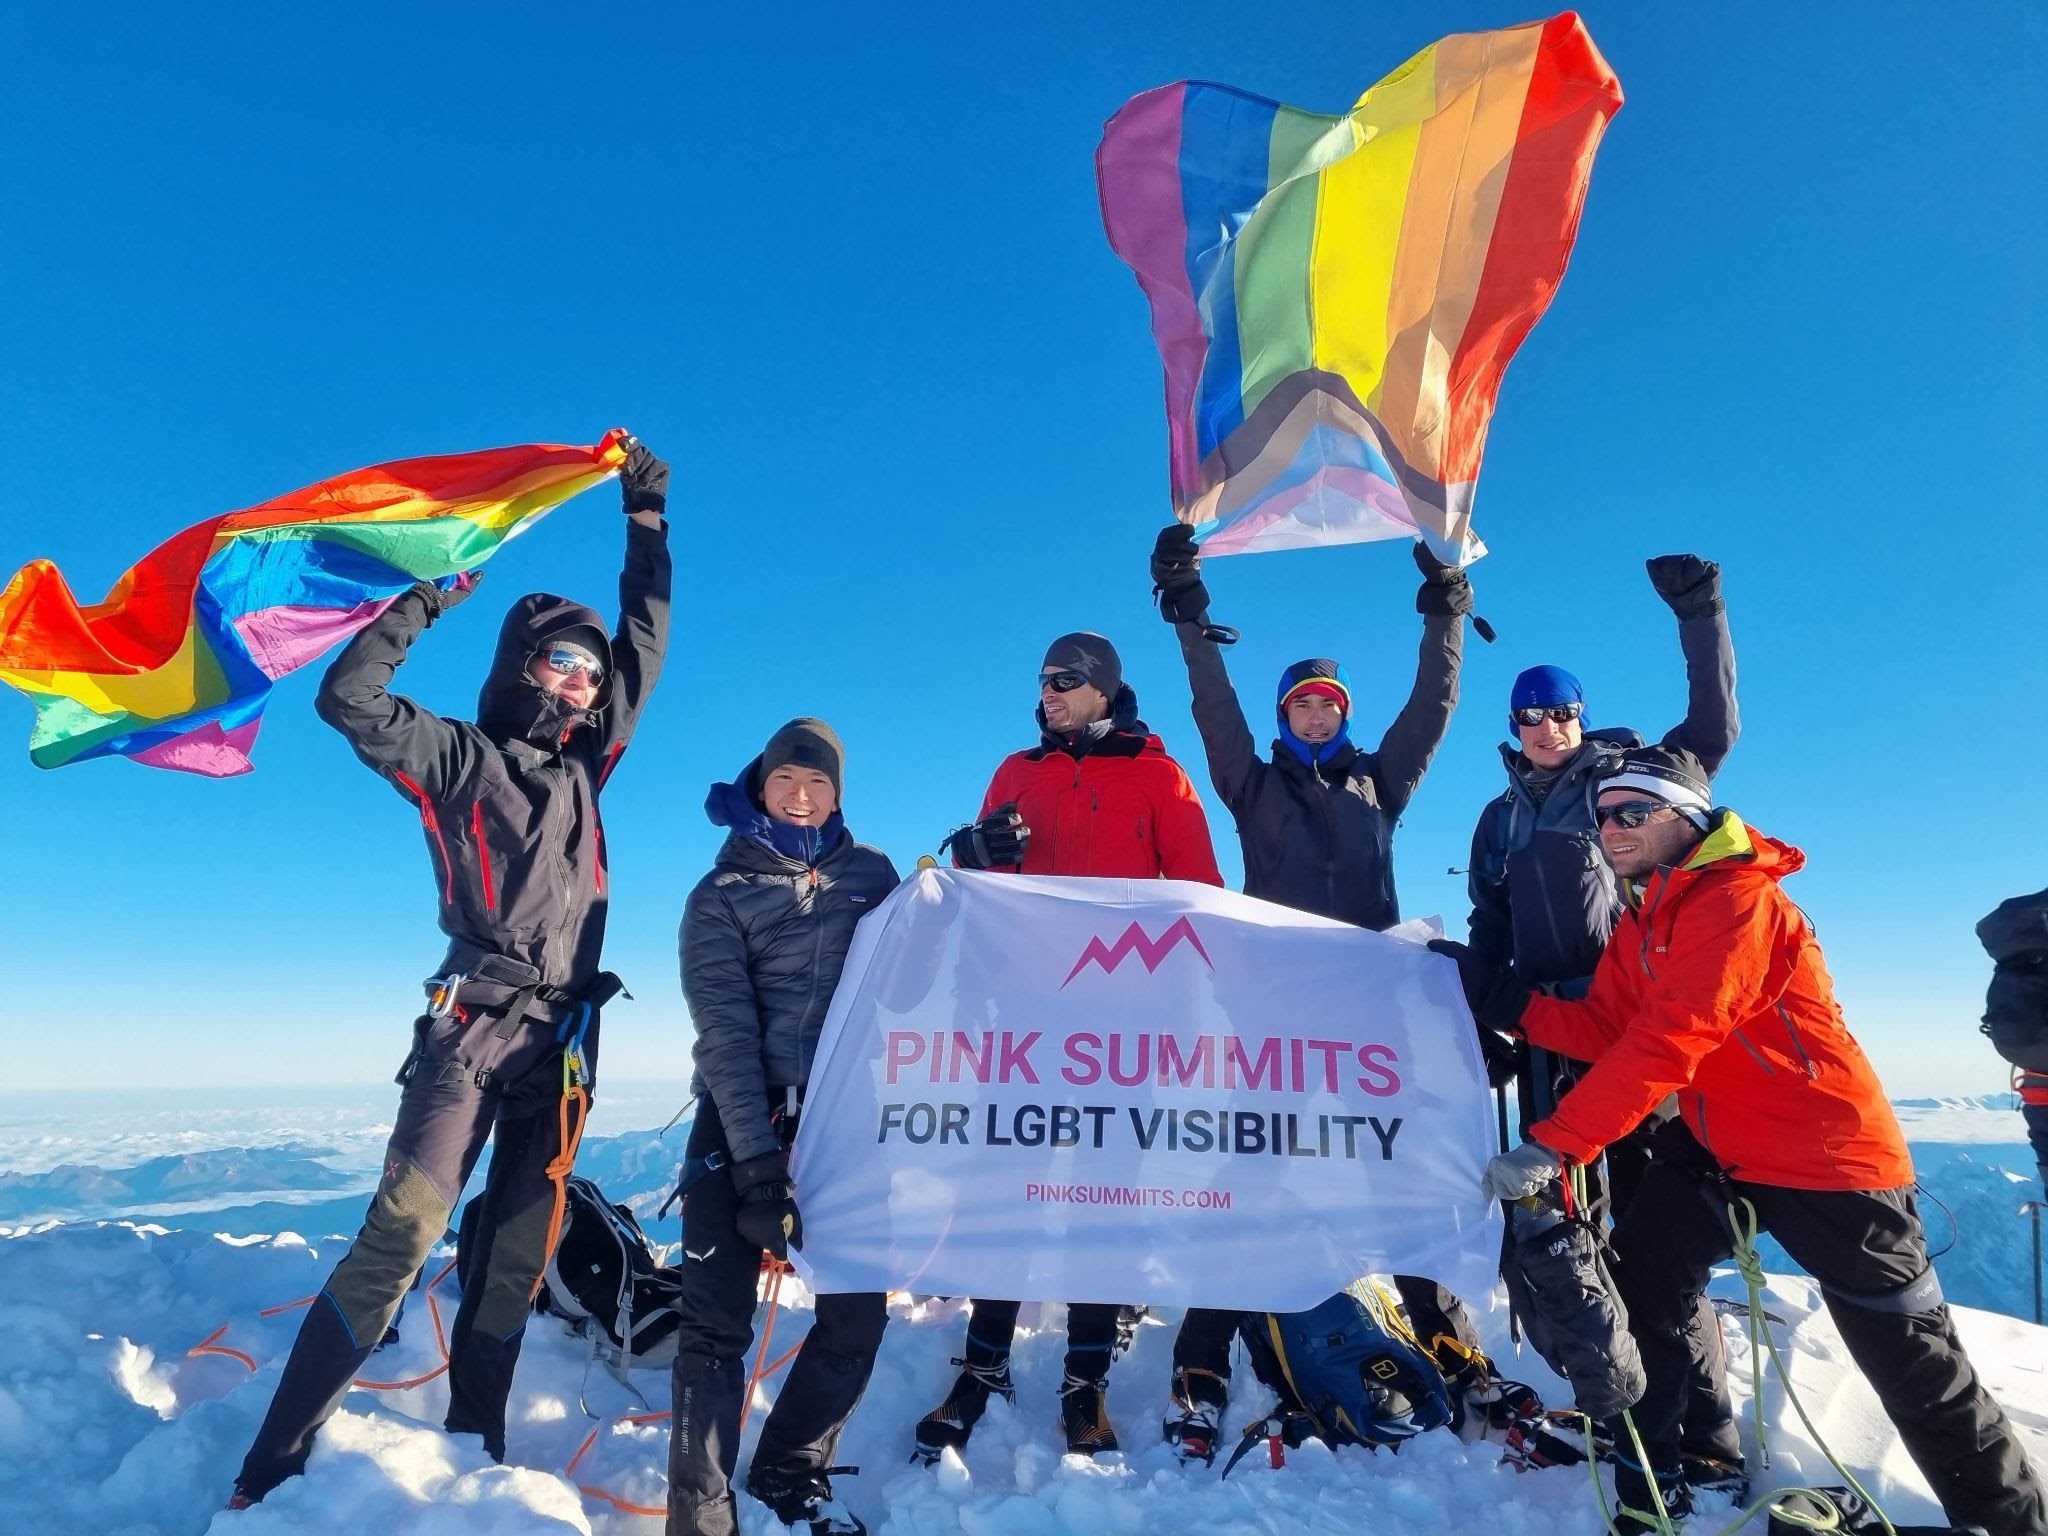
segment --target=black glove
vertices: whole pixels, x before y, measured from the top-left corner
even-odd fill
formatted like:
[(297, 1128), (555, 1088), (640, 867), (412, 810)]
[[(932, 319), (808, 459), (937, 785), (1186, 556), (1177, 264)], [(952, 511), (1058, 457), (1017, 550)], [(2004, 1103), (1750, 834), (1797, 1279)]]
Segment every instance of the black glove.
[(950, 847), (957, 864), (963, 868), (981, 870), (1011, 867), (1020, 864), (1028, 847), (1031, 833), (1013, 801), (1004, 804), (979, 821), (954, 831), (940, 845), (942, 853)]
[(1470, 946), (1445, 939), (1434, 939), (1426, 947), (1453, 960), (1458, 965), (1460, 981), (1470, 1009), (1481, 1032), (1483, 1049), (1486, 1034), (1500, 1035), (1515, 1029), (1529, 1000), (1532, 990), (1516, 981), (1508, 970), (1479, 956)]
[(1725, 606), (1721, 597), (1719, 564), (1690, 554), (1656, 556), (1645, 563), (1654, 588), (1680, 620), (1712, 617), (1723, 613)]
[(412, 590), (421, 596), (425, 605), (429, 623), (450, 609), (465, 601), (472, 595), (483, 578), (483, 574), (479, 569), (459, 573), (452, 588), (444, 589), (429, 580), (416, 582)]
[(1446, 565), (1439, 561), (1419, 539), (1411, 547), (1414, 559), (1424, 578), (1416, 598), (1416, 607), (1419, 614), (1449, 617), (1469, 615), (1473, 606), (1473, 594), (1465, 568)]
[(1151, 561), (1151, 572), (1161, 616), (1170, 623), (1200, 622), (1206, 614), (1211, 599), (1200, 576), (1201, 563), (1191, 526), (1176, 521), (1163, 530), (1157, 539)]
[(786, 1155), (781, 1151), (732, 1165), (732, 1178), (739, 1198), (734, 1220), (737, 1231), (751, 1246), (768, 1251), (776, 1260), (787, 1263), (789, 1248), (803, 1248), (802, 1222), (788, 1174)]
[(636, 438), (627, 438), (628, 457), (620, 473), (624, 512), (629, 513), (645, 510), (664, 515), (670, 475), (670, 465), (657, 457)]

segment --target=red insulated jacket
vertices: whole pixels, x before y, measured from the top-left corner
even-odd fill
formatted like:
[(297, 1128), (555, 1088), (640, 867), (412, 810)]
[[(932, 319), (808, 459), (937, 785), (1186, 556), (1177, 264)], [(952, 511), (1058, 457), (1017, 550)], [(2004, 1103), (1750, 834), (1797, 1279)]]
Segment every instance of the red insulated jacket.
[(1778, 884), (1805, 864), (1800, 850), (1757, 833), (1726, 812), (1685, 866), (1658, 870), (1645, 884), (1602, 954), (1587, 997), (1573, 1002), (1541, 995), (1531, 1000), (1519, 1026), (1534, 1044), (1594, 1064), (1549, 1118), (1529, 1128), (1530, 1137), (1578, 1162), (1590, 1161), (1675, 1091), (1686, 1126), (1737, 1180), (1810, 1190), (1879, 1190), (1908, 1186), (1914, 1176), (1904, 1139), (1872, 1067), (1846, 1028), (1810, 924)]
[(1135, 699), (1125, 705), (1127, 690), (1120, 690), (1117, 726), (1079, 756), (1051, 742), (1010, 756), (998, 767), (984, 800), (981, 816), (1013, 800), (1031, 834), (1019, 872), (1037, 875), (1186, 879), (1222, 886), (1207, 820), (1191, 781), (1157, 738), (1135, 721)]

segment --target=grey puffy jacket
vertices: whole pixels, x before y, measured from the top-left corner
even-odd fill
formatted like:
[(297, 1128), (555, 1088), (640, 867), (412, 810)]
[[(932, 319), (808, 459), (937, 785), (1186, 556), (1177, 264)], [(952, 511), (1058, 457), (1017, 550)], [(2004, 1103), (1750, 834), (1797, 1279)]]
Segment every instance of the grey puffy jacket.
[(1205, 745), (1213, 786), (1235, 820), (1243, 852), (1246, 895), (1379, 931), (1400, 922), (1391, 851), (1392, 831), (1431, 764), (1457, 703), (1463, 639), (1463, 618), (1426, 615), (1413, 690), (1375, 751), (1346, 748), (1317, 770), (1276, 741), (1270, 761), (1262, 760), (1217, 646), (1192, 623), (1175, 625), (1190, 679), (1194, 718)]
[(881, 904), (899, 880), (887, 855), (854, 841), (836, 815), (820, 830), (772, 823), (744, 787), (758, 783), (758, 758), (735, 784), (715, 785), (705, 807), (714, 824), (731, 828), (711, 870), (688, 898), (679, 938), (683, 990), (695, 1031), (693, 1094), (710, 1094), (735, 1163), (775, 1153), (782, 1145), (771, 1118), (771, 1090), (805, 1087), (821, 1028), (858, 920)]
[[(1482, 812), (1473, 839), (1468, 884), (1472, 905), (1469, 942), (1474, 950), (1513, 970), (1525, 985), (1565, 984), (1569, 995), (1591, 975), (1623, 909), (1622, 895), (1600, 846), (1594, 809), (1600, 780), (1626, 748), (1643, 745), (1643, 736), (1628, 728), (1587, 729), (1580, 751), (1552, 776), (1538, 775), (1518, 747), (1502, 744), (1509, 787)], [(1688, 684), (1688, 713), (1663, 739), (1663, 744), (1689, 750), (1711, 775), (1717, 772), (1739, 735), (1734, 656), (1725, 614), (1678, 622)]]

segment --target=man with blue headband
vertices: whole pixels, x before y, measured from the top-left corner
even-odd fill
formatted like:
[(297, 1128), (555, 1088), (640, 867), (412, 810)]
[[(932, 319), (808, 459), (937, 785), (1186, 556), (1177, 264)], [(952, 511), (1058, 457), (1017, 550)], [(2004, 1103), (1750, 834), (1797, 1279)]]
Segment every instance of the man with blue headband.
[[(1416, 600), (1424, 629), (1412, 692), (1375, 748), (1362, 748), (1353, 738), (1353, 696), (1343, 666), (1328, 657), (1302, 660), (1284, 670), (1275, 692), (1276, 741), (1263, 759), (1226, 669), (1216, 631), (1207, 621), (1208, 599), (1192, 529), (1176, 521), (1159, 535), (1151, 561), (1162, 617), (1174, 624), (1189, 674), (1195, 722), (1204, 741), (1213, 785), (1235, 820), (1243, 851), (1246, 895), (1379, 931), (1401, 921), (1390, 855), (1392, 834), (1446, 734), (1458, 697), (1464, 621), (1473, 603), (1464, 569), (1442, 565), (1418, 541), (1413, 552), (1424, 578)], [(1174, 1409), (1164, 1428), (1184, 1459), (1210, 1460), (1218, 1438), (1237, 1314), (1193, 1308), (1184, 1321), (1175, 1348)], [(1490, 1396), (1492, 1376), (1469, 1317), (1447, 1289), (1417, 1277), (1395, 1277), (1411, 1326), (1452, 1382), (1454, 1399)]]

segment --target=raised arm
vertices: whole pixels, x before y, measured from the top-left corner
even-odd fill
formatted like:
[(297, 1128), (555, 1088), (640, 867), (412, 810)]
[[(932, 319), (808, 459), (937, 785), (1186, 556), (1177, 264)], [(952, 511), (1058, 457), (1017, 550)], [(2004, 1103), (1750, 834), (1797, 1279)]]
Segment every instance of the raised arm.
[(1688, 705), (1686, 717), (1663, 737), (1663, 744), (1686, 749), (1698, 757), (1710, 776), (1716, 773), (1739, 736), (1740, 725), (1736, 694), (1736, 667), (1720, 584), (1720, 566), (1694, 555), (1664, 555), (1646, 562), (1654, 588), (1678, 618), (1680, 643), (1687, 675)]
[(1217, 643), (1204, 637), (1199, 624), (1184, 621), (1175, 625), (1190, 684), (1193, 717), (1204, 746), (1213, 786), (1225, 806), (1238, 815), (1257, 779), (1265, 769)]
[(694, 1064), (719, 1115), (733, 1161), (743, 1163), (782, 1150), (770, 1117), (760, 1024), (744, 937), (729, 903), (710, 878), (697, 885), (688, 902), (680, 933), (682, 988), (695, 1032)]
[(660, 674), (670, 635), (672, 563), (664, 514), (670, 467), (635, 440), (620, 476), (627, 522), (625, 558), (620, 581), (620, 620), (612, 645), (614, 672), (610, 701), (605, 712), (601, 744), (607, 763), (614, 760), (631, 739)]
[(1151, 559), (1151, 573), (1162, 617), (1174, 625), (1189, 676), (1193, 715), (1205, 747), (1212, 783), (1226, 807), (1238, 816), (1264, 766), (1224, 663), (1219, 644), (1204, 634), (1209, 597), (1201, 577), (1201, 564), (1191, 527), (1175, 521), (1159, 534)]
[(1419, 540), (1411, 549), (1424, 578), (1415, 602), (1424, 624), (1416, 677), (1411, 693), (1385, 735), (1376, 754), (1376, 776), (1382, 808), (1391, 816), (1399, 816), (1417, 789), (1448, 729), (1458, 699), (1465, 617), (1472, 609), (1472, 593), (1464, 569), (1441, 564)]
[(478, 579), (472, 573), (446, 592), (425, 581), (402, 594), (345, 647), (324, 676), (314, 704), (319, 717), (343, 734), (361, 760), (416, 798), (440, 799), (451, 793), (473, 766), (478, 748), (466, 731), (389, 689), (411, 645), (444, 611), (467, 599)]

